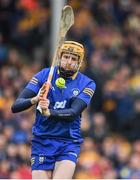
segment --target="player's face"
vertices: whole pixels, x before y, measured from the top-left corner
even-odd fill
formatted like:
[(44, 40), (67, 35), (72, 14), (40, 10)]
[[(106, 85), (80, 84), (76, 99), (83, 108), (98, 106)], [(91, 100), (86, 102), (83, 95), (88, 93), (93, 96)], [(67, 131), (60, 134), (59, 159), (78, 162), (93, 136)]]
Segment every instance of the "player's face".
[(77, 71), (79, 63), (79, 57), (76, 55), (68, 53), (63, 53), (60, 61), (60, 66), (64, 68), (66, 70), (68, 70)]

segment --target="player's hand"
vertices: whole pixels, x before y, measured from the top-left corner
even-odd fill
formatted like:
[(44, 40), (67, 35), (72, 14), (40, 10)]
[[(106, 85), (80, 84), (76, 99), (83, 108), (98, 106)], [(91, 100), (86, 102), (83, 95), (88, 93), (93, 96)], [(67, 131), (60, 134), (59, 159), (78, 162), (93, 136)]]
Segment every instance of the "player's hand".
[(48, 108), (50, 104), (50, 101), (48, 99), (44, 98), (43, 97), (44, 94), (46, 90), (46, 83), (44, 83), (40, 90), (38, 94), (39, 100), (39, 107), (41, 108), (42, 112), (43, 115), (50, 116), (50, 110)]
[(44, 83), (41, 88), (38, 94), (39, 98), (39, 100), (42, 99), (44, 94), (46, 90), (46, 84)]
[(32, 105), (34, 105), (38, 103), (41, 98), (42, 98), (45, 91), (45, 85), (44, 83), (40, 90), (38, 94), (36, 95), (38, 96), (33, 97), (31, 100)]
[(40, 98), (39, 105), (39, 106), (42, 110), (42, 114), (48, 116), (50, 116), (50, 111), (48, 107), (49, 107), (50, 103), (50, 101), (49, 100), (44, 98)]
[(34, 105), (38, 103), (39, 101), (39, 96), (38, 95), (34, 97), (31, 99), (31, 104)]
[(41, 109), (48, 109), (49, 105), (50, 105), (50, 101), (47, 99), (43, 98), (39, 98), (39, 105)]

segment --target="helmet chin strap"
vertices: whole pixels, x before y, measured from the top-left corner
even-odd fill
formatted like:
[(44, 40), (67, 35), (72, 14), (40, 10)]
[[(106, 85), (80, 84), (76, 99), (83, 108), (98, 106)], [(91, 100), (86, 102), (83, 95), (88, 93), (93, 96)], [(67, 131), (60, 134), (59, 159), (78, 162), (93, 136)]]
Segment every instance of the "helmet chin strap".
[(60, 76), (65, 79), (72, 77), (77, 71), (67, 70), (66, 70), (62, 67), (59, 66), (59, 68)]

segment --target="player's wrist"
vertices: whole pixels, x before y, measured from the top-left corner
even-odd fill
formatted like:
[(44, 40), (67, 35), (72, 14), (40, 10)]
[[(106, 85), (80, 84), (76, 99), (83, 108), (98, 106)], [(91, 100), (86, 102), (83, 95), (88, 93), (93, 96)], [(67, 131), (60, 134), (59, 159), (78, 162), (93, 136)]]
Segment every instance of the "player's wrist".
[(34, 105), (34, 104), (38, 103), (39, 99), (36, 95), (35, 97), (31, 98), (31, 104)]
[(48, 116), (48, 118), (51, 114), (50, 110), (48, 109), (44, 109), (43, 108), (42, 113), (44, 116)]

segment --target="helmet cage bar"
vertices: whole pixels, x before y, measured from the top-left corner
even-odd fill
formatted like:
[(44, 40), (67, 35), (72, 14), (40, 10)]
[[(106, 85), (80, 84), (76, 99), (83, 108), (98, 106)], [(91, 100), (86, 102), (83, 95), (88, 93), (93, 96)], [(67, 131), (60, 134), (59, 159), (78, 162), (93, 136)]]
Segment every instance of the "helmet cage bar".
[(63, 53), (71, 54), (74, 55), (78, 56), (78, 65), (80, 61), (79, 62), (80, 58), (79, 54), (71, 52), (70, 53), (67, 49), (66, 51), (62, 51), (61, 54), (60, 59), (62, 57)]
[[(71, 70), (76, 73), (79, 69), (81, 67), (79, 67), (81, 63), (80, 58), (80, 56), (78, 54), (69, 52), (70, 51), (65, 51), (61, 53), (61, 58), (63, 54), (63, 53), (67, 53), (68, 55), (72, 55), (70, 54), (75, 55), (78, 57), (77, 62), (74, 66), (73, 66), (75, 70)], [(61, 60), (59, 60), (59, 66), (61, 66)], [(66, 61), (66, 68), (68, 66), (67, 59)]]

